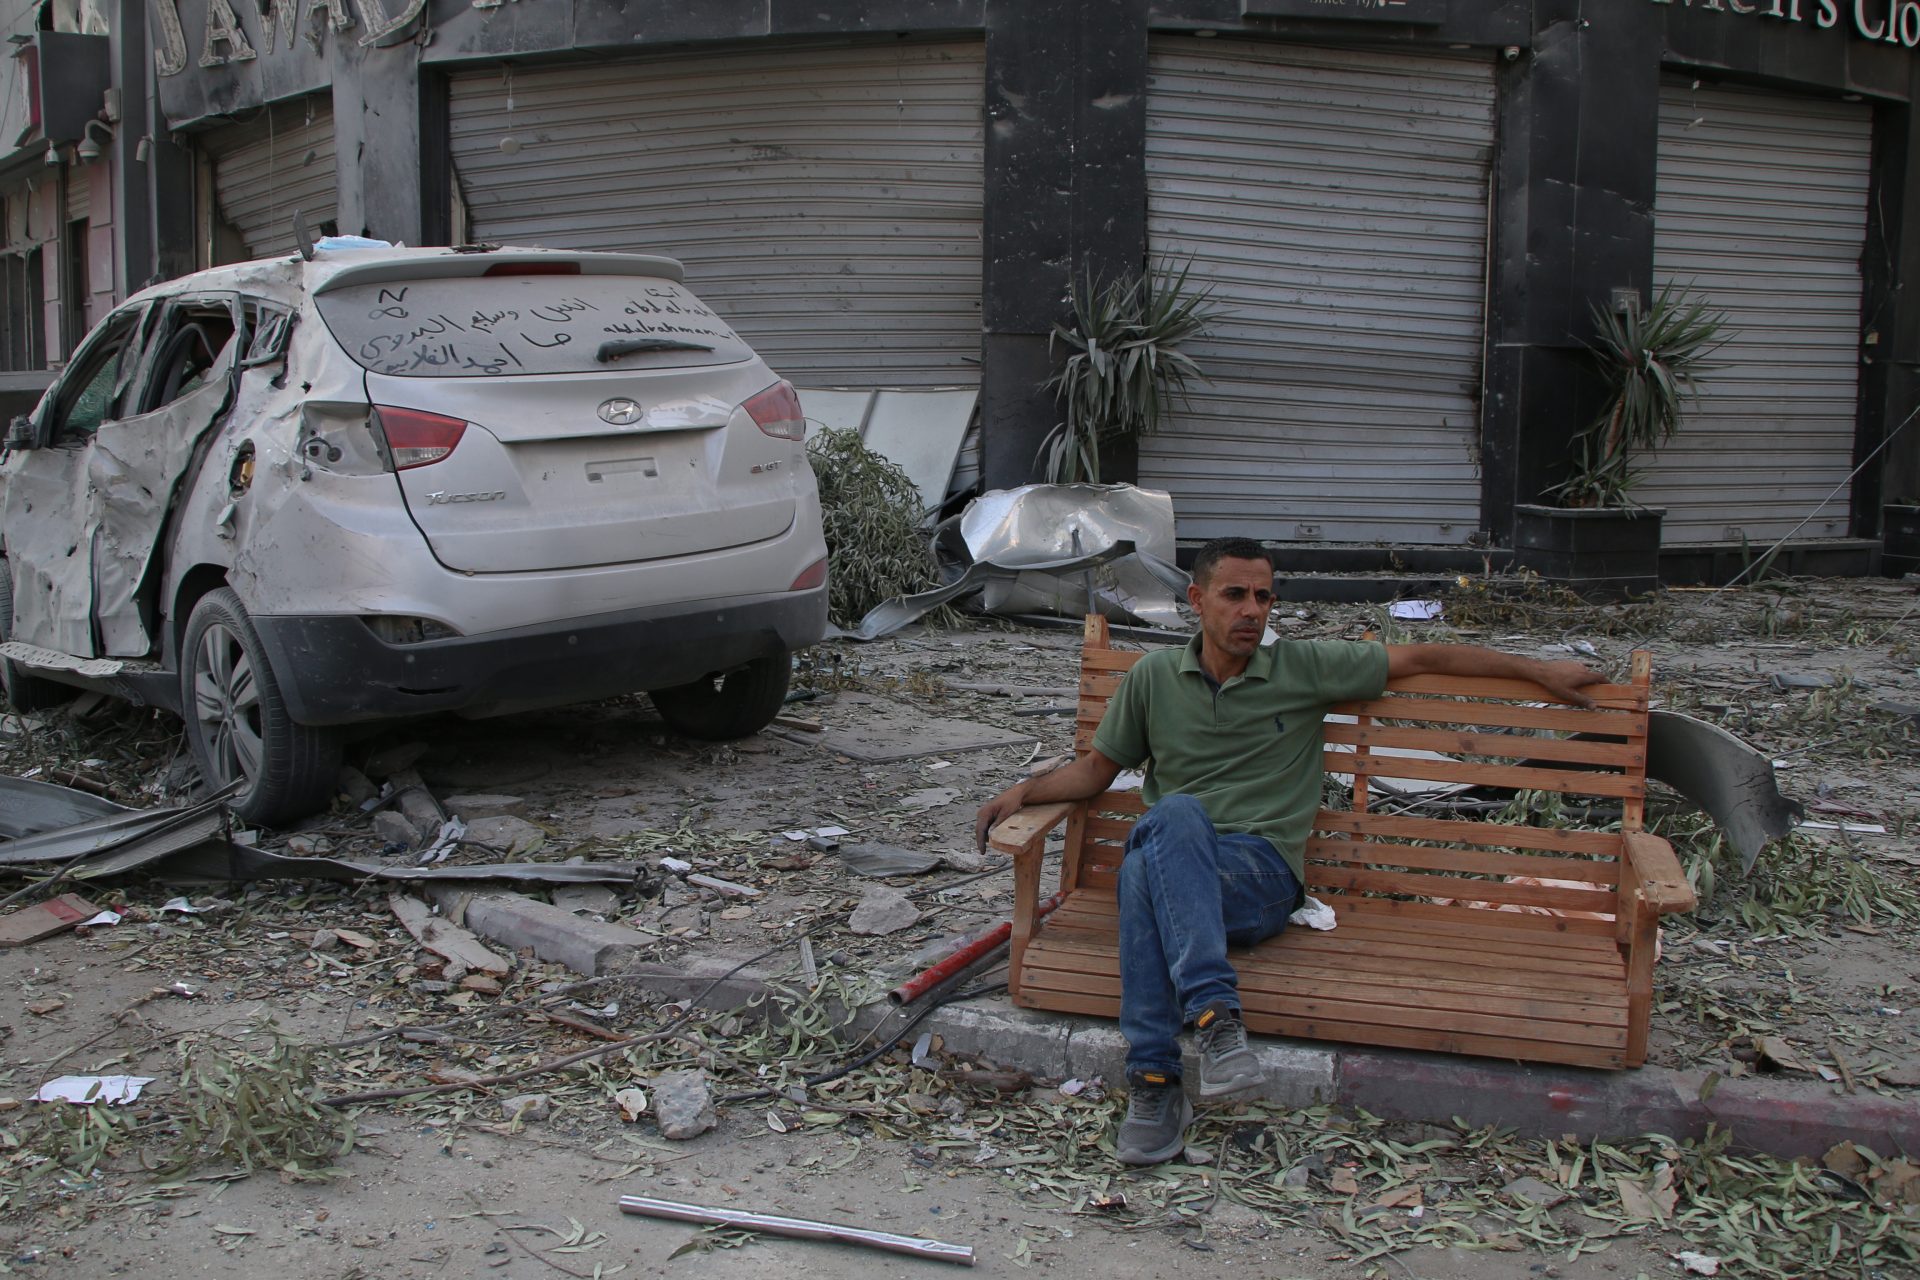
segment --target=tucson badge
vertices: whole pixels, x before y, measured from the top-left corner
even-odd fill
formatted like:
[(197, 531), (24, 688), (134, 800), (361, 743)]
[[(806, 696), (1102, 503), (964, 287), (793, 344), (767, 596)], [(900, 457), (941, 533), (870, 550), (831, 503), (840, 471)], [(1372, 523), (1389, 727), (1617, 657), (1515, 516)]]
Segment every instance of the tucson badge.
[(607, 423), (618, 426), (632, 425), (644, 416), (644, 410), (638, 403), (630, 399), (616, 397), (603, 402), (598, 409), (598, 415)]

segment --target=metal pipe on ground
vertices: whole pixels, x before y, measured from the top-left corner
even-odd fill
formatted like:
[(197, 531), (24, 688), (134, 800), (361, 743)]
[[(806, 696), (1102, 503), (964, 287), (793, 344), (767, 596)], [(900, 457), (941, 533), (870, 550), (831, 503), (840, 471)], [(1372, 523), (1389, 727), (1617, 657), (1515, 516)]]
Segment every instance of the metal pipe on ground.
[[(1011, 936), (1012, 924), (1006, 920), (979, 938), (918, 975), (889, 991), (887, 998), (894, 1005), (905, 1005), (918, 1000), (943, 983), (959, 975), (996, 949), (1007, 944)], [(1039, 904), (1037, 918), (1043, 918), (1060, 905), (1063, 895), (1056, 894)]]
[(705, 1207), (638, 1196), (621, 1196), (617, 1205), (623, 1213), (707, 1225), (731, 1227), (790, 1238), (824, 1240), (852, 1244), (971, 1267), (974, 1263), (974, 1250), (969, 1246), (811, 1220), (756, 1213), (748, 1211)]

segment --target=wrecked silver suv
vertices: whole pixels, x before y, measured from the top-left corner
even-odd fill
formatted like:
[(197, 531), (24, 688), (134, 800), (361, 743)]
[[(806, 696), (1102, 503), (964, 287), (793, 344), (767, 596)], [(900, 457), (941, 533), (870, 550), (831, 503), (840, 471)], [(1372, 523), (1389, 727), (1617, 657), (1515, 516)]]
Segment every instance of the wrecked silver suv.
[(248, 820), (273, 823), (324, 807), (333, 791), (344, 725), (436, 711), (485, 715), (645, 690), (674, 729), (699, 738), (741, 737), (769, 722), (786, 694), (790, 652), (820, 639), (826, 619), (826, 552), (797, 395), (683, 285), (680, 264), (663, 257), (512, 249), (322, 250), (313, 256), (212, 269), (139, 293), (92, 331), (33, 414), (14, 422), (0, 469), (0, 672), (8, 702), (25, 711), (87, 686), (182, 713), (199, 767), (214, 785), (239, 784), (236, 807)]

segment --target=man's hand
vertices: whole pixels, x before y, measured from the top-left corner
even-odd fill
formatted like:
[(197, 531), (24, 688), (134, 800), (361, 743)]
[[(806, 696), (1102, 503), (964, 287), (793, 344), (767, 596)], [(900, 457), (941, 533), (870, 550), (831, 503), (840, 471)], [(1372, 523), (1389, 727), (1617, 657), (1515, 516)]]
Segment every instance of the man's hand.
[(1581, 691), (1585, 687), (1606, 682), (1606, 675), (1577, 661), (1536, 662), (1537, 670), (1529, 676), (1557, 700), (1590, 709), (1594, 704), (1592, 699)]
[(976, 812), (976, 843), (983, 852), (992, 827), (1025, 806), (1093, 798), (1108, 790), (1121, 767), (1097, 749), (1091, 749), (1064, 766), (1017, 784), (992, 798)]
[(1023, 782), (1010, 787), (989, 800), (978, 809), (976, 817), (976, 840), (978, 849), (984, 853), (991, 828), (1026, 805), (1025, 796), (1029, 783)]

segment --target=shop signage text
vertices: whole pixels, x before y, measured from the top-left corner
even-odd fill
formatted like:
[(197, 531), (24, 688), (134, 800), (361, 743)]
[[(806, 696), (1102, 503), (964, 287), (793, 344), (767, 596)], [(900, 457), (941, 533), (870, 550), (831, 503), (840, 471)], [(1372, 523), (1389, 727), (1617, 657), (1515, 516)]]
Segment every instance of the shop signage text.
[[(247, 0), (237, 12), (232, 0), (187, 0), (192, 7), (204, 7), (205, 25), (198, 66), (208, 68), (257, 59), (262, 48), (270, 55), (281, 49), (291, 51), (302, 36), (318, 54), (327, 32), (344, 33), (359, 25), (365, 28), (357, 43), (370, 47), (382, 47), (403, 42), (426, 9), (427, 0)], [(180, 12), (181, 0), (151, 0), (157, 26), (156, 69), (160, 76), (175, 76), (187, 68), (190, 51)], [(472, 0), (474, 9), (498, 8), (504, 0)], [(240, 18), (243, 11), (257, 28), (252, 34)]]
[(1920, 0), (1651, 0), (1655, 4), (1674, 5), (1714, 12), (1806, 23), (1821, 29), (1833, 28), (1846, 19), (1855, 35), (1861, 38), (1911, 48), (1920, 47)]

